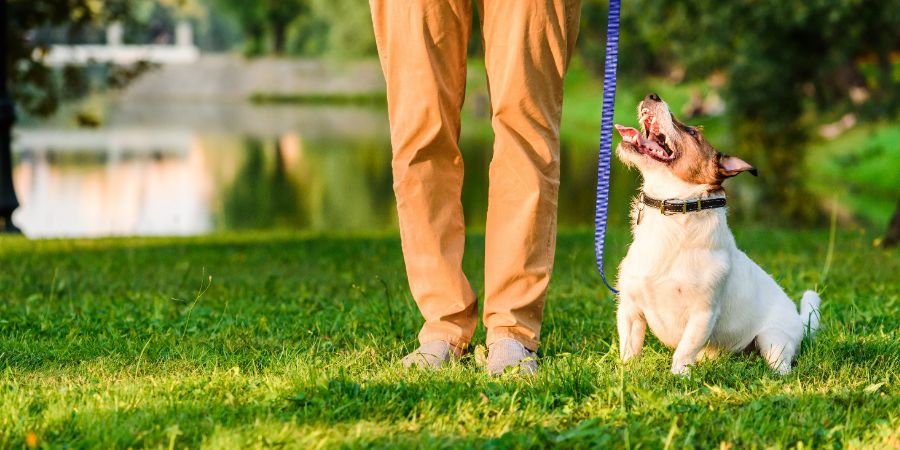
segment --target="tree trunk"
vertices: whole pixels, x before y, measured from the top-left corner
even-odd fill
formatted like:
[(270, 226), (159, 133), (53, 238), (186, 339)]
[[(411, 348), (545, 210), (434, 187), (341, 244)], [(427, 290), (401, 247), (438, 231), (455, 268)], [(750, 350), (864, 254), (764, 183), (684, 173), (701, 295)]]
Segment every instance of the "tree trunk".
[(7, 8), (6, 1), (4, 0), (0, 6), (0, 44), (4, 45), (0, 53), (0, 233), (17, 233), (21, 231), (12, 223), (12, 213), (19, 205), (12, 180), (11, 140), (12, 136), (11, 129), (16, 119), (14, 107), (7, 88), (7, 56), (9, 47), (7, 45)]
[(273, 24), (273, 52), (277, 55), (283, 54), (286, 41), (287, 27), (287, 23), (277, 22)]
[(879, 81), (879, 89), (882, 96), (883, 105), (886, 109), (888, 114), (892, 114), (897, 107), (898, 95), (893, 87), (893, 65), (890, 58), (890, 48), (882, 48), (878, 53)]
[(898, 206), (893, 215), (882, 243), (883, 248), (888, 248), (896, 246), (900, 241), (900, 202), (898, 202)]

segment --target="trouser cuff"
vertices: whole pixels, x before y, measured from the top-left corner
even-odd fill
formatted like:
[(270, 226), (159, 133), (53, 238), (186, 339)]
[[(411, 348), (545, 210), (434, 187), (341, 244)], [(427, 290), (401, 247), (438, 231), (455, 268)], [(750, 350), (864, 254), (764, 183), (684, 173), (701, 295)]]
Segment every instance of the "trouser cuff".
[(538, 340), (512, 327), (502, 327), (488, 330), (487, 335), (486, 344), (489, 348), (496, 341), (506, 338), (510, 338), (519, 342), (530, 351), (536, 352), (539, 344)]
[(464, 340), (450, 336), (433, 334), (425, 334), (427, 335), (420, 334), (418, 338), (420, 345), (437, 340), (441, 340), (449, 343), (452, 351), (453, 351), (456, 357), (461, 357), (468, 348), (470, 344), (469, 340)]

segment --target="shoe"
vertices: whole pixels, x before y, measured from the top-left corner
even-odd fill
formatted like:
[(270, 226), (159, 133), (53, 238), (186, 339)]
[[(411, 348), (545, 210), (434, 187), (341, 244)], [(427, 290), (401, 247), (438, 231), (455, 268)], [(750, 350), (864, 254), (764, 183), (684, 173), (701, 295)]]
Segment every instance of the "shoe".
[(436, 340), (422, 344), (414, 351), (402, 359), (401, 362), (404, 367), (416, 367), (430, 369), (436, 369), (440, 368), (453, 359), (458, 358), (447, 341), (440, 340)]
[(487, 371), (492, 375), (500, 375), (507, 372), (515, 372), (524, 375), (534, 375), (537, 371), (537, 354), (525, 348), (523, 344), (516, 340), (511, 338), (504, 338), (495, 342), (489, 347), (486, 365)]

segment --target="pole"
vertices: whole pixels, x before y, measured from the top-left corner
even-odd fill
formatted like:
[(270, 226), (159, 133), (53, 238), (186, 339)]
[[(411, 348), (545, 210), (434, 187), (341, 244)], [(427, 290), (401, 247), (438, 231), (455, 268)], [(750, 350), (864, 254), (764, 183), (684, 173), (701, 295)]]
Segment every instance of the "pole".
[(19, 205), (12, 180), (11, 135), (13, 125), (16, 119), (14, 107), (7, 86), (8, 29), (7, 0), (0, 0), (0, 233), (22, 233), (12, 222), (12, 213)]

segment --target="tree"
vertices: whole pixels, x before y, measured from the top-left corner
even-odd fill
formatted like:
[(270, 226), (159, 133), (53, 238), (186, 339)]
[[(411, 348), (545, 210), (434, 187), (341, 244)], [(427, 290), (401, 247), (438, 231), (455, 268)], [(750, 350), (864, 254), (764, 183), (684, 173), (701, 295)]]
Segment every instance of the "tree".
[[(141, 16), (148, 16), (162, 8), (186, 10), (197, 7), (196, 0), (160, 0), (153, 2), (130, 0), (1, 0), (4, 14), (2, 32), (3, 38), (0, 91), (0, 231), (18, 232), (11, 220), (12, 211), (19, 206), (11, 179), (10, 131), (15, 119), (14, 99), (19, 109), (31, 115), (48, 116), (56, 112), (62, 100), (75, 98), (87, 91), (87, 82), (80, 67), (66, 67), (58, 71), (46, 66), (42, 60), (51, 42), (44, 38), (49, 35), (55, 37), (61, 32), (67, 41), (74, 41), (99, 30), (105, 25), (117, 21), (129, 25), (138, 24)], [(148, 66), (139, 63), (136, 68), (110, 70), (108, 85), (128, 80)]]
[(248, 40), (246, 52), (252, 55), (266, 53), (267, 41), (271, 43), (271, 52), (277, 54), (284, 53), (286, 45), (288, 28), (301, 14), (309, 10), (308, 0), (261, 0), (257, 1), (237, 0), (217, 0), (222, 7), (236, 18), (241, 25)]
[(11, 20), (7, 20), (9, 45), (5, 46), (6, 70), (11, 92), (19, 107), (30, 113), (45, 116), (55, 112), (61, 99), (61, 87), (55, 80), (52, 70), (42, 63), (40, 56), (45, 50), (48, 44), (34, 39), (34, 30), (44, 27), (66, 25), (66, 36), (73, 37), (96, 25), (113, 21), (130, 21), (134, 2), (126, 0), (108, 0), (101, 2), (86, 0), (12, 0), (7, 3), (8, 13)]
[(376, 49), (371, 17), (369, 9), (361, 6), (359, 0), (313, 0), (311, 15), (313, 21), (321, 24), (321, 31), (325, 40), (323, 50), (331, 56), (345, 57), (376, 56)]
[(69, 36), (74, 36), (91, 25), (103, 20), (120, 20), (129, 18), (130, 4), (127, 0), (109, 0), (102, 2), (82, 0), (0, 0), (1, 15), (0, 38), (3, 42), (0, 69), (0, 232), (20, 232), (11, 221), (12, 212), (19, 206), (11, 178), (11, 129), (15, 121), (15, 110), (10, 92), (24, 110), (37, 115), (50, 115), (57, 109), (61, 98), (61, 90), (55, 80), (52, 71), (44, 65), (40, 57), (44, 44), (33, 39), (33, 31), (41, 27), (67, 25)]
[[(638, 49), (650, 56), (630, 61), (648, 66), (683, 65), (687, 77), (699, 79), (719, 70), (726, 75), (725, 97), (738, 148), (728, 150), (749, 157), (770, 182), (763, 186), (762, 196), (793, 218), (810, 221), (820, 214), (803, 186), (801, 169), (811, 120), (840, 116), (851, 111), (864, 119), (896, 116), (900, 102), (900, 93), (894, 85), (890, 53), (900, 48), (900, 0), (814, 0), (799, 2), (740, 0), (725, 2), (713, 0), (636, 0), (623, 5), (623, 24), (630, 25), (622, 34), (633, 35), (625, 46)], [(856, 88), (868, 90), (868, 100), (858, 104), (850, 102), (849, 91)], [(627, 72), (629, 60), (622, 60)]]

